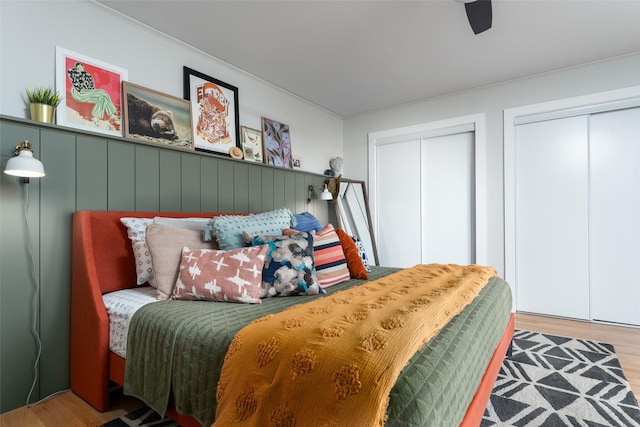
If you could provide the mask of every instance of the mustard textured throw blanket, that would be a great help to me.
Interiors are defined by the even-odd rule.
[[[217,391],[218,405],[214,427],[245,426],[303,427],[308,426],[383,426],[385,419],[389,393],[400,373],[411,357],[472,301],[496,273],[492,267],[447,265],[418,265],[377,280],[258,319],[241,330],[232,340],[223,367]]]

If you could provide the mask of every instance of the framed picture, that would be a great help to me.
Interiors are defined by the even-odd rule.
[[[189,150],[194,149],[191,121],[191,104],[186,100],[127,82],[123,82],[124,114],[124,126],[125,137],[148,142],[153,142]]]
[[[197,151],[203,151],[228,156],[232,147],[237,147],[241,149],[239,123],[238,88],[184,66],[183,70],[184,98],[190,101],[192,109],[192,125],[194,133],[194,146]]]
[[[60,92],[63,98],[56,111],[57,117],[57,124],[70,127],[118,136],[122,136],[122,110],[121,83],[127,80],[128,76],[127,70],[106,63],[66,49],[56,45],[56,90]]]
[[[266,163],[270,165],[287,168],[293,167],[289,126],[267,118],[262,117],[262,134]]]
[[[301,169],[302,167],[302,159],[298,157],[294,157],[292,161],[292,165],[294,169]]]
[[[245,126],[241,126],[241,133],[242,147],[245,160],[254,162],[263,163],[264,159],[263,152],[262,136],[259,130],[250,128]]]

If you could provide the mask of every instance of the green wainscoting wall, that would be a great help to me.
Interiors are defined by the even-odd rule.
[[[25,185],[15,178],[0,172],[0,413],[24,406],[33,381],[37,348],[32,332],[34,287],[28,255],[27,230],[24,215],[26,195],[29,201],[28,214],[36,273],[41,285],[36,327],[40,334],[42,350],[38,371],[38,381],[31,398],[31,403],[69,386],[71,251],[71,215],[76,210],[178,211],[259,212],[286,207],[297,213],[309,210],[324,223],[329,221],[329,203],[319,200],[318,193],[307,203],[308,185],[321,186],[326,179],[323,175],[284,169],[213,155],[177,149],[4,116],[0,116],[0,150],[2,171],[17,144],[26,139],[33,144],[35,157],[43,162],[47,176]]]

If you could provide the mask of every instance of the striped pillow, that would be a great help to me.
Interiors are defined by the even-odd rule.
[[[345,255],[339,238],[332,224],[328,224],[314,234],[314,258],[316,271],[318,280],[321,286],[325,288],[350,279],[350,275],[347,264]]]

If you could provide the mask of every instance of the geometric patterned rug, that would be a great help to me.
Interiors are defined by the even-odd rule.
[[[512,356],[504,361],[485,412],[481,426],[574,427],[627,426],[640,427],[640,409],[620,366],[612,345],[581,339],[562,337],[521,330],[516,330],[513,341]]]
[[[169,418],[161,419],[160,415],[150,408],[146,406],[145,406],[100,426],[101,427],[180,427],[177,423]]]

